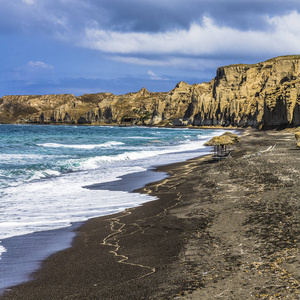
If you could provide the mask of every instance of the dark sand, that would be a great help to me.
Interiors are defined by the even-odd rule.
[[[102,190],[119,191],[123,191],[132,192],[142,187],[143,187],[151,182],[162,180],[169,176],[165,172],[157,172],[154,170],[150,169],[145,171],[128,174],[120,177],[119,176],[120,180],[109,182],[107,182],[85,186],[83,187],[92,190]]]
[[[92,219],[79,228],[72,247],[53,255],[43,263],[43,268],[36,273],[33,281],[15,287],[0,299],[163,299],[300,299],[299,293],[300,269],[299,236],[300,206],[300,151],[296,147],[296,143],[292,133],[271,131],[267,132],[249,130],[236,147],[230,158],[214,163],[209,157],[193,159],[186,162],[158,168],[160,171],[169,172],[170,177],[147,186],[139,191],[158,196],[159,200],[147,203],[142,206],[111,216]],[[264,150],[276,144],[275,150],[257,154],[260,149]]]

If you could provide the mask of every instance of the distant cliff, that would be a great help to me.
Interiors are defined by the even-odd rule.
[[[143,88],[139,92],[118,96],[110,93],[88,94],[78,97],[71,95],[17,96],[5,96],[0,99],[0,123],[27,123],[50,124],[118,124],[122,123],[146,125],[162,125],[227,126],[231,125],[240,127],[249,126],[257,128],[265,128],[285,126],[300,126],[300,56],[285,56],[271,59],[261,63],[250,65],[243,64],[218,67],[216,77],[208,83],[190,85],[181,81],[172,91],[165,93],[152,93]]]

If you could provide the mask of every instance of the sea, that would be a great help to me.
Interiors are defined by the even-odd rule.
[[[15,255],[13,249],[6,246],[7,242],[21,236],[23,242],[34,233],[39,233],[66,228],[75,223],[82,222],[95,217],[116,213],[128,208],[137,206],[157,198],[145,194],[133,193],[134,189],[141,187],[147,183],[165,178],[166,174],[152,171],[156,166],[174,163],[210,153],[211,149],[203,144],[213,136],[222,134],[223,130],[206,129],[138,127],[98,126],[29,125],[10,125],[0,124],[0,289],[19,281],[8,280],[9,275],[7,261],[12,265],[17,264],[17,258],[19,263],[25,255],[21,254]],[[122,182],[125,178],[135,175],[136,180],[127,180],[128,186]],[[21,275],[20,281],[24,279]]]

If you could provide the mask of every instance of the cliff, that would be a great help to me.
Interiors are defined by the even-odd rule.
[[[108,124],[131,123],[149,125],[177,125],[214,126],[218,125],[225,126],[250,126],[258,128],[265,128],[285,126],[300,126],[300,56],[284,56],[271,59],[261,63],[250,65],[243,64],[218,67],[216,77],[208,83],[190,85],[181,81],[172,91],[165,93],[151,93],[144,88],[137,92],[119,96],[109,93],[89,94],[78,97],[70,95],[16,96],[5,96],[0,99],[0,123],[7,123],[72,124]]]

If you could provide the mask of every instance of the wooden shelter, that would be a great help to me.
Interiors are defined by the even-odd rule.
[[[236,134],[232,132],[226,132],[221,136],[228,136],[233,139],[234,142],[239,142],[240,140],[239,136]]]
[[[227,132],[229,133],[224,133],[223,135],[214,137],[203,145],[210,146],[214,146],[214,154],[213,158],[218,160],[225,157],[229,155],[230,151],[230,146],[239,141],[238,136],[233,133]]]

